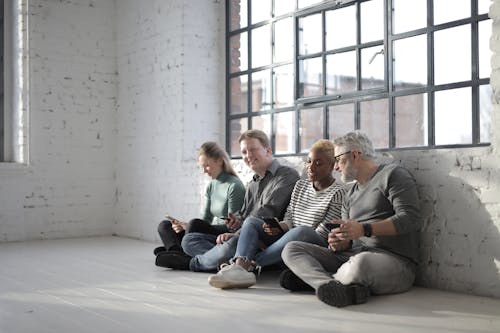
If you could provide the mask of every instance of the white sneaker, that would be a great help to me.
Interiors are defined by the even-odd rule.
[[[218,273],[209,277],[208,281],[210,285],[216,288],[226,289],[235,288],[248,288],[256,283],[256,278],[254,274],[245,270],[242,266],[233,264],[222,267]]]

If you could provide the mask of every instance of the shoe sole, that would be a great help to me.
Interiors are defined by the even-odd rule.
[[[243,282],[225,281],[224,281],[213,279],[209,279],[209,284],[213,287],[221,289],[237,289],[248,288],[254,285],[256,283],[254,282],[247,281]]]
[[[332,287],[327,285],[321,286],[318,290],[318,298],[325,303],[332,306],[340,307],[344,307],[349,305],[366,303],[369,296],[369,291],[366,287],[359,285],[348,285],[350,286],[337,285]]]

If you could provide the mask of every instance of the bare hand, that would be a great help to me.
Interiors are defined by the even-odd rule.
[[[363,236],[364,234],[363,228],[362,224],[356,221],[352,220],[346,220],[344,221],[340,220],[336,222],[341,224],[339,228],[333,229],[332,232],[334,232],[336,237],[341,240],[346,240],[348,241],[357,239]]]
[[[236,235],[237,234],[231,233],[225,233],[218,235],[216,240],[216,244],[223,244],[221,243],[225,242]]]
[[[188,223],[179,221],[177,220],[172,220],[171,223],[172,229],[177,233],[179,233],[187,229]]]
[[[241,222],[233,213],[229,213],[228,215],[229,219],[225,221],[225,222],[227,226],[230,230],[238,230],[240,227],[241,226]]]

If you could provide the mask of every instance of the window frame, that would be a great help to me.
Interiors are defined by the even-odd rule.
[[[361,27],[360,6],[368,0],[324,1],[306,8],[299,9],[295,0],[295,11],[252,24],[251,17],[251,0],[247,0],[247,25],[231,31],[231,0],[226,0],[226,127],[226,148],[232,157],[239,157],[239,151],[231,152],[231,120],[247,119],[248,129],[252,128],[252,118],[261,115],[270,115],[270,139],[273,151],[276,151],[275,115],[284,112],[295,112],[295,120],[293,132],[295,141],[294,153],[276,154],[282,156],[295,156],[304,154],[304,149],[300,145],[299,125],[301,111],[310,108],[323,108],[323,131],[322,138],[329,139],[329,108],[333,106],[354,103],[354,129],[360,129],[360,103],[382,99],[387,99],[388,143],[387,147],[376,149],[380,151],[411,150],[424,150],[450,148],[479,147],[489,146],[491,142],[481,142],[480,123],[480,91],[482,86],[489,85],[491,78],[480,78],[479,73],[479,22],[491,20],[486,13],[478,14],[478,0],[470,0],[471,8],[469,17],[440,24],[434,26],[433,7],[434,0],[426,0],[427,10],[426,27],[393,34],[393,0],[382,0],[384,8],[384,36],[382,41],[373,41],[361,44],[360,35]],[[300,97],[299,61],[310,57],[310,55],[299,55],[299,19],[320,12],[322,19],[322,51],[320,55],[322,60],[323,74],[326,73],[326,57],[339,51],[326,50],[326,25],[325,12],[356,5],[357,42],[354,48],[357,58],[356,67],[357,89],[352,93],[345,94],[340,98],[325,93],[321,96],[307,97]],[[471,35],[471,74],[468,80],[435,85],[434,56],[434,33],[459,26],[470,27]],[[463,87],[471,87],[471,143],[436,144],[435,93]],[[294,101],[292,106],[276,109],[271,105],[271,109],[252,112],[252,74],[263,69],[271,69],[271,81],[272,83],[272,69],[293,62],[294,74]],[[394,56],[393,42],[421,35],[426,36],[427,50],[427,82],[424,86],[398,90],[394,85],[394,64],[391,60]],[[274,60],[274,23],[288,17],[293,17],[294,53],[292,62],[275,63],[271,60],[270,64],[257,68],[252,68],[252,30],[267,24],[271,24],[271,54]],[[425,93],[427,106],[426,137],[427,142],[420,146],[398,147],[396,143],[396,98],[404,96],[412,96]],[[384,52],[384,84],[383,88],[361,89],[360,51],[364,48],[369,47],[382,44]],[[247,37],[248,67],[244,70],[231,73],[231,51],[230,38],[246,31]],[[247,83],[247,111],[231,115],[231,79],[245,74],[248,78]],[[326,90],[326,75],[322,76],[322,87]],[[271,104],[274,102],[274,86],[271,90]],[[275,1],[270,1],[272,7]]]

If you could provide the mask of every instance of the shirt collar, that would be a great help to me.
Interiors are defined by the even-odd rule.
[[[272,163],[271,164],[266,171],[266,175],[268,171],[269,172],[274,176],[281,165],[280,164],[276,159],[273,159]],[[258,174],[254,174],[253,176],[253,180],[255,181],[259,181],[261,179],[265,177],[265,176],[261,178]]]

